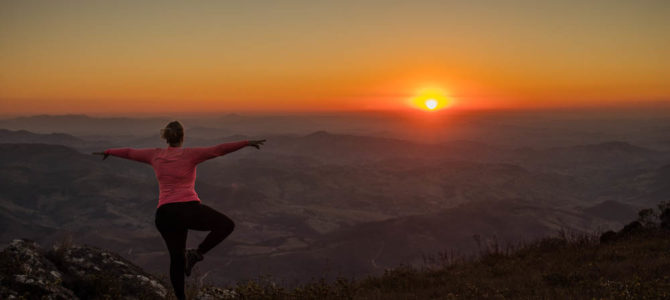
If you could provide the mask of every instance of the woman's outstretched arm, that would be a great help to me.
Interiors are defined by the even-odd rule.
[[[242,148],[247,146],[251,146],[259,149],[261,144],[262,145],[266,140],[245,141],[234,142],[230,143],[225,143],[209,147],[203,147],[189,148],[189,155],[192,155],[193,160],[196,164],[212,158],[224,155],[228,153],[236,151]]]
[[[110,155],[132,160],[136,161],[150,164],[158,148],[143,149],[121,148],[114,148],[112,149],[108,149],[103,152],[95,152],[92,154],[103,155],[103,160],[107,158]]]

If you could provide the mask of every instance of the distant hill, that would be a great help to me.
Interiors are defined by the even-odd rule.
[[[640,203],[644,203],[648,206],[661,201],[666,201],[670,199],[670,172],[670,163],[651,170],[640,171],[635,178],[628,183],[625,189],[622,188],[623,192],[632,194],[637,192],[636,200]]]
[[[564,169],[567,167],[573,168],[577,167],[600,168],[621,168],[622,166],[633,167],[647,167],[660,164],[664,162],[670,161],[670,152],[665,152],[657,151],[633,145],[626,142],[614,141],[605,143],[581,145],[566,147],[557,147],[537,150],[533,149],[520,149],[516,151],[516,155],[513,159],[523,165],[550,168],[557,168]]]
[[[528,203],[512,201],[500,201],[470,204],[436,213],[394,218],[386,220],[359,224],[315,237],[307,244],[289,240],[279,239],[271,243],[257,244],[258,255],[218,261],[227,264],[232,269],[241,270],[247,277],[241,278],[254,278],[243,267],[269,274],[284,273],[296,278],[309,278],[310,270],[317,269],[325,270],[321,276],[332,278],[339,276],[363,276],[367,274],[382,274],[388,266],[408,265],[419,266],[423,264],[425,257],[446,253],[462,255],[470,255],[493,246],[504,248],[552,235],[562,230],[579,231],[583,228],[597,227],[598,219],[569,210],[562,211]],[[281,260],[274,259],[274,255],[280,255]],[[576,227],[569,228],[564,224],[572,224]]]
[[[668,151],[666,130],[670,121],[661,111],[632,114],[629,110],[623,115],[606,113],[599,110],[598,113],[584,111],[583,114],[572,112],[509,111],[449,112],[436,119],[427,118],[424,112],[371,112],[272,114],[240,114],[185,116],[179,113],[175,116],[141,117],[97,117],[82,115],[42,115],[0,119],[0,128],[15,130],[26,130],[39,133],[61,132],[81,136],[93,136],[97,135],[116,136],[134,135],[139,136],[157,135],[159,129],[175,117],[183,122],[188,129],[204,132],[209,131],[218,135],[240,134],[249,136],[292,135],[302,135],[321,130],[334,133],[397,138],[421,142],[429,141],[437,143],[463,140],[479,142],[504,148],[526,147],[541,148],[603,143],[617,140]]]
[[[166,124],[170,120],[166,118],[141,118],[113,117],[100,118],[83,115],[38,115],[34,116],[20,117],[0,120],[0,128],[16,130],[26,130],[39,133],[43,133],[66,132],[70,134],[81,135],[95,135],[99,134],[116,135],[126,133],[142,133],[147,134],[151,131],[156,132]]]
[[[35,144],[0,144],[0,220],[4,223],[0,232],[0,236],[4,242],[19,231],[25,238],[38,239],[47,239],[58,238],[50,234],[60,232],[81,232],[80,238],[85,236],[101,238],[105,235],[104,231],[86,230],[92,228],[107,229],[112,232],[116,230],[108,224],[120,224],[129,225],[143,222],[152,212],[152,206],[155,206],[155,192],[156,186],[151,169],[143,166],[121,161],[114,166],[102,162],[99,157],[83,154],[71,148],[59,145]]]
[[[299,155],[318,158],[320,161],[327,162],[345,163],[381,160],[391,158],[405,158],[427,160],[444,160],[448,159],[465,160],[478,160],[487,159],[499,149],[484,144],[466,141],[451,142],[438,144],[422,143],[391,138],[330,133],[325,131],[318,131],[304,136],[268,136],[268,146],[266,150],[287,155]]]
[[[639,231],[609,243],[599,243],[597,235],[561,235],[557,237],[547,237],[515,247],[489,247],[481,252],[481,256],[467,257],[447,252],[437,256],[429,256],[422,267],[406,266],[385,270],[383,275],[355,279],[345,276],[332,283],[318,280],[287,289],[278,286],[271,280],[261,280],[238,283],[234,288],[242,296],[252,298],[267,295],[274,299],[484,299],[492,298],[507,299],[668,299],[670,295],[670,278],[666,275],[670,257],[666,254],[670,244],[670,230],[651,229]]]
[[[80,150],[85,152],[100,151],[114,144],[115,143],[103,138],[83,138],[64,133],[36,133],[24,130],[15,130],[0,129],[0,144],[43,144],[62,145]]]
[[[84,143],[84,140],[81,139],[68,134],[60,133],[38,134],[23,130],[11,131],[13,130],[0,129],[0,143],[36,143],[53,144],[74,145]]]
[[[632,219],[636,217],[637,213],[643,206],[635,206],[627,204],[622,203],[617,201],[608,200],[597,204],[593,206],[585,208],[584,212],[595,217],[612,220],[619,220]]]

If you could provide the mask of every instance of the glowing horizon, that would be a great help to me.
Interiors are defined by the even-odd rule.
[[[270,3],[203,2],[199,4],[120,1],[112,3],[80,1],[3,2],[0,7],[0,111],[4,114],[75,113],[140,113],[238,111],[414,110],[417,90],[433,87],[445,90],[435,109],[519,109],[594,106],[636,106],[644,103],[670,103],[670,63],[665,56],[670,50],[670,39],[665,38],[670,24],[670,2],[664,1],[544,1],[503,1],[487,5],[446,1],[438,2],[425,0],[402,3],[343,1],[325,4],[306,1],[274,1]]]

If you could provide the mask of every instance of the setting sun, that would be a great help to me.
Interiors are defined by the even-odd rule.
[[[453,100],[447,96],[447,92],[440,88],[436,88],[432,87],[430,88],[423,88],[417,91],[416,96],[410,100],[410,105],[418,109],[434,111],[435,110],[439,110],[450,107],[453,103]]]
[[[434,99],[430,99],[426,100],[425,104],[428,109],[433,110],[437,107],[438,102]]]

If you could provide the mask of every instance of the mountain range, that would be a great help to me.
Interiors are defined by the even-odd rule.
[[[445,251],[472,254],[484,243],[512,244],[530,240],[563,230],[584,232],[618,227],[635,216],[637,210],[669,195],[667,180],[670,168],[670,153],[619,141],[542,149],[502,147],[467,141],[423,143],[395,138],[316,132],[304,135],[272,135],[261,152],[250,148],[205,162],[198,167],[197,191],[205,203],[229,215],[237,224],[236,231],[206,259],[212,262],[200,267],[216,282],[226,283],[268,274],[286,281],[303,280],[324,274],[328,277],[376,274],[399,264],[421,264],[425,256]],[[157,199],[157,184],[150,166],[112,157],[104,161],[88,153],[112,147],[163,147],[157,138],[137,136],[89,137],[66,134],[39,134],[26,131],[1,130],[0,135],[0,244],[19,236],[47,244],[71,235],[76,241],[112,249],[151,272],[166,273],[168,259],[162,240],[152,224]],[[208,138],[204,133],[202,138],[191,139],[186,146],[207,145],[252,137],[237,135]],[[194,246],[205,233],[192,232],[188,245]]]

